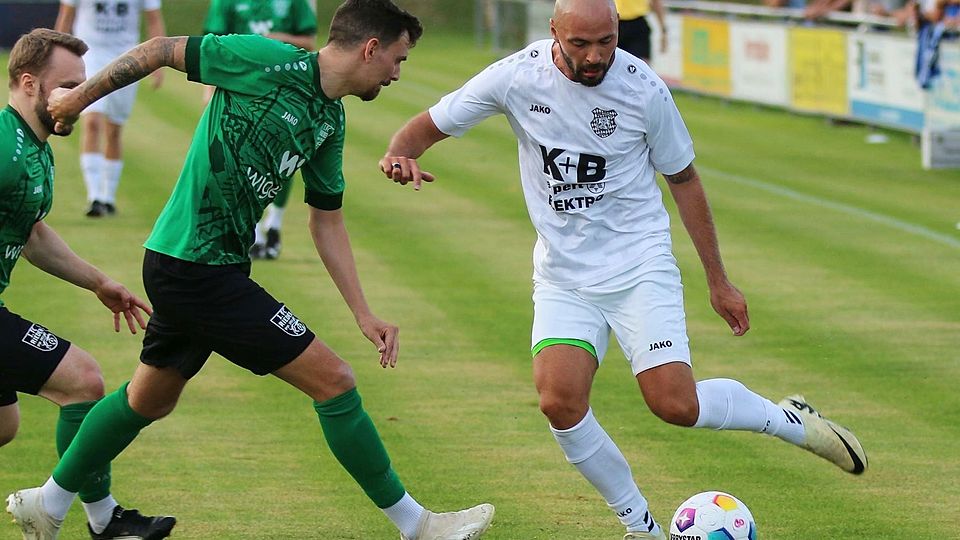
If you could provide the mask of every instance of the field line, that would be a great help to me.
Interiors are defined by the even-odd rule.
[[[889,227],[952,247],[960,249],[960,239],[925,227],[885,215],[853,206],[806,194],[768,182],[711,168],[698,165],[697,168],[708,178],[716,178],[748,186],[793,200],[825,208],[878,223]]]

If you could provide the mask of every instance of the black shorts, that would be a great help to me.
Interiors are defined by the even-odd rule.
[[[143,265],[143,282],[154,311],[146,329],[140,362],[157,367],[175,367],[187,380],[198,373],[211,353],[216,352],[233,363],[259,375],[269,374],[286,365],[300,355],[314,339],[314,335],[296,316],[249,277],[250,263],[215,266],[189,262],[147,250]]]
[[[638,17],[640,18],[629,20],[620,20],[619,27],[618,47],[642,59],[649,60],[651,57],[651,30],[645,17]]]
[[[5,307],[0,306],[0,406],[10,405],[17,402],[17,392],[37,395],[65,356],[70,346],[70,342],[54,334],[42,326],[25,319],[11,312]]]

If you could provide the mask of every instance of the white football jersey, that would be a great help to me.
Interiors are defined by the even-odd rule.
[[[86,42],[90,47],[115,51],[117,56],[141,42],[140,35],[140,19],[143,11],[157,10],[161,8],[161,0],[60,0],[63,4],[75,7],[76,11],[73,34]]]
[[[643,61],[618,48],[605,79],[593,88],[569,80],[552,61],[552,40],[541,40],[485,69],[457,90],[443,98],[428,111],[437,127],[447,135],[460,136],[482,120],[497,113],[505,114],[518,139],[521,181],[529,214],[539,236],[534,251],[534,277],[565,289],[592,285],[637,267],[649,258],[671,251],[669,220],[654,173],[677,174],[694,160],[693,143],[666,85]]]

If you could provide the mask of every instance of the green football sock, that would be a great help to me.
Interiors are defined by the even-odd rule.
[[[362,407],[360,395],[355,388],[327,401],[314,403],[324,435],[330,449],[341,464],[379,508],[387,508],[398,502],[407,493],[391,466],[389,457],[371,419]]]
[[[128,382],[117,390],[101,399],[87,414],[74,439],[62,456],[52,475],[58,485],[68,491],[80,492],[95,471],[101,471],[133,441],[142,429],[149,425],[152,421],[136,413],[129,405],[126,391]]]
[[[62,457],[79,430],[82,422],[92,408],[96,405],[97,401],[84,402],[72,404],[61,407],[56,430],[56,439],[58,455]],[[82,501],[88,503],[100,501],[110,495],[111,480],[110,471],[111,473],[110,462],[94,471],[80,490],[78,495]]]

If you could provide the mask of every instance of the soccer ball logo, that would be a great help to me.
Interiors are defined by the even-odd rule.
[[[740,500],[729,494],[717,491],[709,491],[692,496],[680,505],[671,522],[670,540],[757,540],[757,527],[749,510]]]

